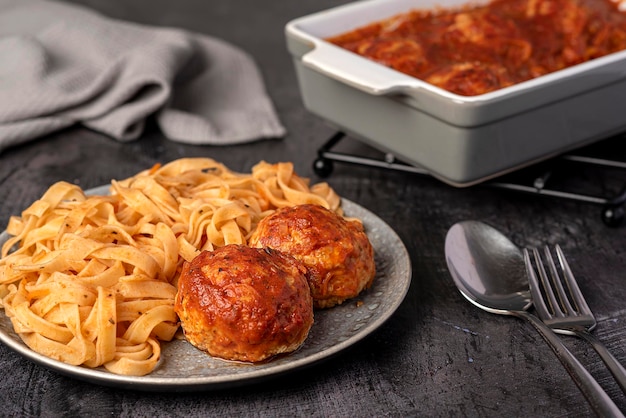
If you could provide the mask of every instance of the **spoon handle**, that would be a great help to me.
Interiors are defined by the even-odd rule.
[[[542,336],[550,346],[581,391],[587,399],[591,406],[598,415],[604,417],[625,417],[620,410],[592,376],[567,348],[553,331],[534,315],[524,311],[513,313],[517,316],[530,322],[533,326]]]

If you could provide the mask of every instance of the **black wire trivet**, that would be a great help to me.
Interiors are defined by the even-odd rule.
[[[550,197],[594,204],[602,206],[601,218],[607,226],[616,227],[620,225],[624,218],[624,205],[626,201],[626,181],[624,181],[621,191],[615,195],[607,196],[568,191],[561,189],[548,187],[548,183],[563,166],[563,163],[573,163],[605,169],[615,169],[626,170],[626,161],[622,161],[585,155],[573,154],[566,154],[527,169],[523,169],[514,174],[504,176],[479,184],[483,186]],[[336,132],[318,151],[318,156],[313,165],[314,172],[321,177],[327,177],[333,172],[333,163],[337,162],[391,170],[432,177],[428,171],[422,168],[401,162],[393,154],[388,153],[381,159],[332,151],[334,147],[347,135],[342,132]]]

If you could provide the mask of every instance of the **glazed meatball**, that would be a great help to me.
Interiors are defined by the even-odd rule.
[[[204,251],[190,262],[185,264],[179,280],[175,308],[187,340],[196,347],[216,357],[247,362],[259,362],[279,354],[291,352],[300,347],[305,340],[313,323],[313,305],[307,280],[308,270],[294,258],[275,250],[254,248],[232,244],[210,252]]]
[[[279,209],[261,221],[249,240],[249,245],[259,247],[270,247],[291,255],[301,261],[309,270],[309,283],[315,307],[320,308],[332,307],[358,295],[362,291],[370,287],[375,277],[374,251],[361,223],[355,220],[349,220],[319,205],[306,204]]]

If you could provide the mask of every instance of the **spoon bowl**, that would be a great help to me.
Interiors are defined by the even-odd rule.
[[[455,283],[463,295],[471,302],[477,306],[490,312],[510,315],[512,311],[526,311],[532,304],[528,281],[525,270],[523,254],[521,250],[496,229],[484,223],[475,221],[465,221],[452,226],[447,235],[445,243],[445,251],[448,267]]]
[[[451,275],[462,295],[479,308],[492,313],[515,316],[528,321],[540,334],[549,345],[595,411],[599,416],[616,417],[624,416],[611,399],[592,376],[565,346],[553,331],[538,318],[527,311],[532,305],[530,287],[521,250],[499,231],[489,225],[476,221],[465,221],[453,225],[448,231],[445,242],[445,257]]]

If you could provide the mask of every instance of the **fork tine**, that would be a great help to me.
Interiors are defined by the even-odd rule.
[[[545,267],[544,262],[538,250],[533,248],[532,250],[535,260],[537,270],[543,287],[543,291],[548,304],[549,305],[551,314],[556,317],[563,317],[563,311],[556,297]],[[556,272],[549,253],[549,251],[546,256],[553,283],[555,276],[558,282],[558,276],[556,276]]]
[[[556,262],[555,264],[549,245],[544,247],[545,258],[551,275],[552,284],[555,286],[550,286],[556,289],[557,297],[558,295],[559,308],[563,313],[578,314],[577,310],[572,307],[570,300],[563,286],[561,276],[557,270]],[[559,261],[561,261],[562,257],[559,257]],[[573,279],[573,275],[569,278]],[[568,284],[568,291],[570,289]],[[557,311],[555,306],[555,312]],[[561,262],[561,267],[563,266]]]
[[[567,261],[561,247],[557,244],[555,247],[558,258],[563,272],[564,280],[575,305],[576,305],[576,311],[582,315],[593,315],[591,310],[587,304]]]
[[[548,314],[552,310],[546,305],[544,297],[542,297],[541,289],[536,272],[535,267],[541,265],[537,261],[536,249],[531,249],[535,261],[534,266],[531,260],[529,250],[524,247],[523,252],[529,282],[532,298],[536,310],[540,313],[544,312]]]

